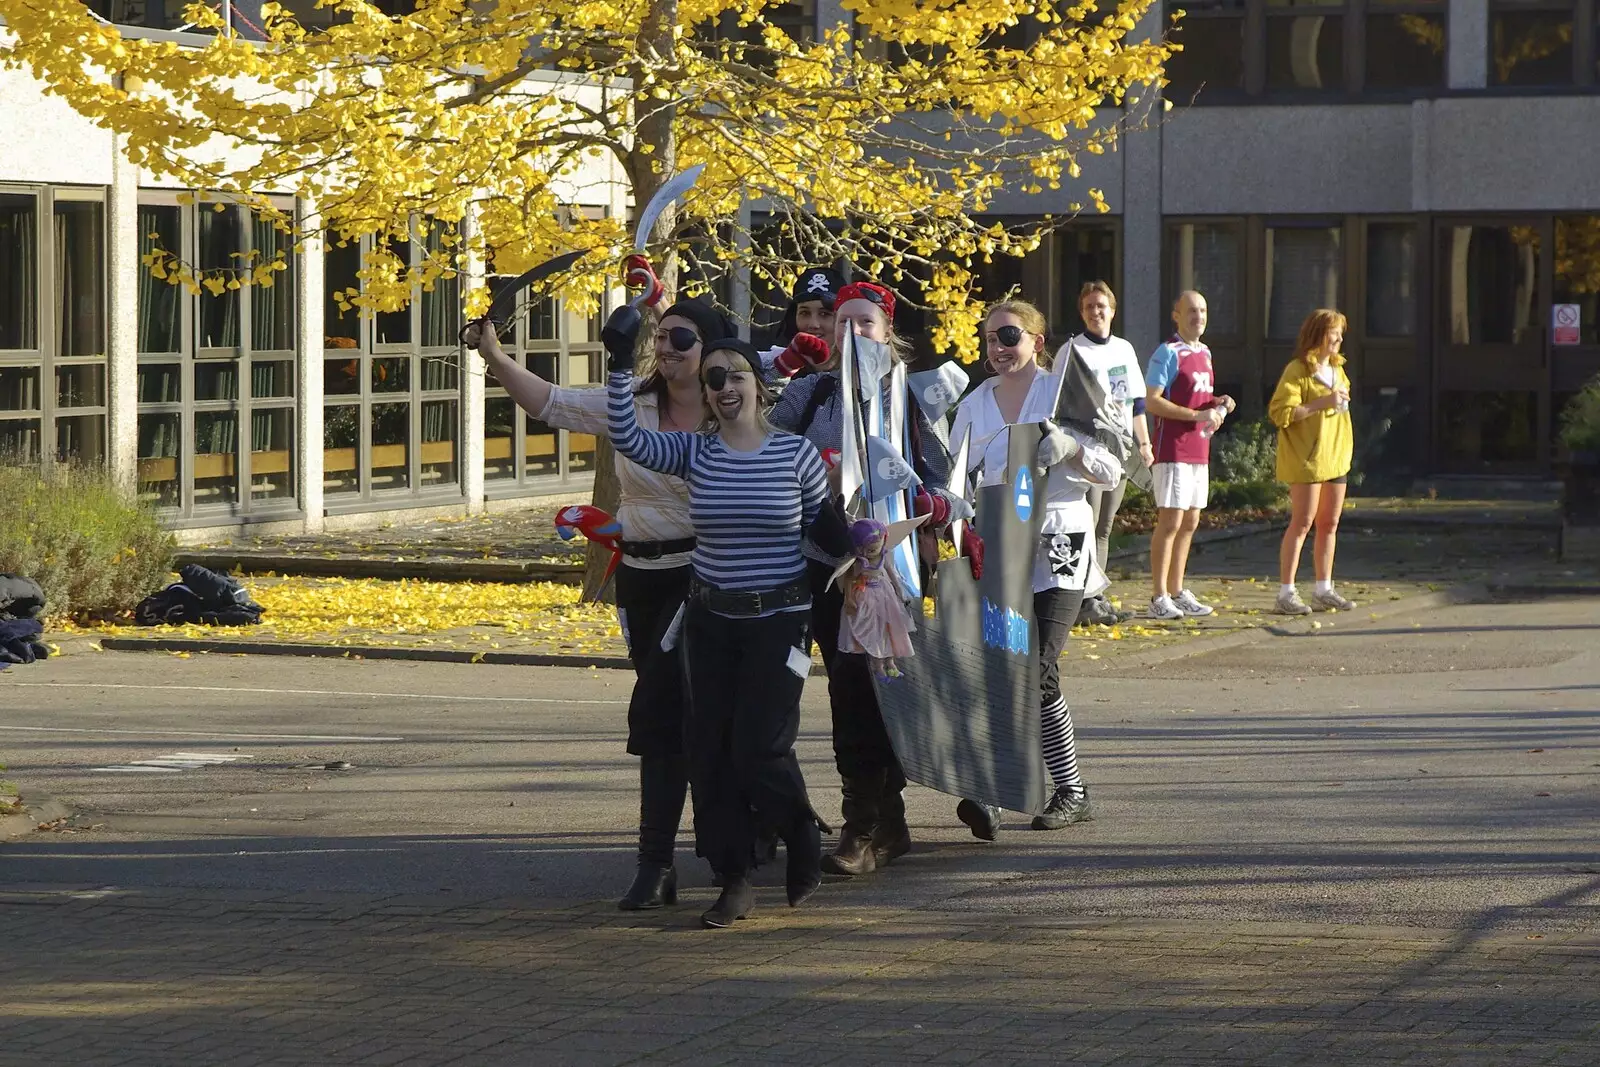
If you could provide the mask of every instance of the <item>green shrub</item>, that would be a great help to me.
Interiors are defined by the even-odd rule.
[[[1208,507],[1214,509],[1273,509],[1283,507],[1288,501],[1289,491],[1287,486],[1274,480],[1242,482],[1212,481],[1209,486]]]
[[[0,571],[30,576],[44,588],[47,618],[83,620],[108,617],[131,610],[139,600],[166,582],[170,575],[174,544],[171,535],[161,529],[152,511],[133,502],[101,467],[59,467],[47,478],[37,468],[0,465]]]
[[[1276,455],[1277,427],[1264,417],[1256,421],[1227,427],[1215,437],[1212,447],[1212,482],[1239,483],[1276,482],[1275,463]]]
[[[1560,419],[1560,440],[1570,452],[1600,452],[1600,375],[1586,384],[1563,408]]]

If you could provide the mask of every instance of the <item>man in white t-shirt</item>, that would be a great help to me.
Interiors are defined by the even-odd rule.
[[[1110,333],[1116,310],[1116,297],[1105,281],[1086,282],[1079,294],[1079,310],[1086,329],[1057,350],[1057,364],[1066,359],[1072,346],[1076,346],[1111,402],[1121,412],[1124,433],[1135,448],[1147,469],[1154,461],[1144,409],[1146,388],[1136,353],[1129,342]],[[1092,489],[1087,497],[1095,514],[1096,561],[1106,570],[1112,525],[1125,493],[1127,482],[1126,476],[1114,487]],[[1113,625],[1133,615],[1115,610],[1103,594],[1085,598],[1077,622]]]

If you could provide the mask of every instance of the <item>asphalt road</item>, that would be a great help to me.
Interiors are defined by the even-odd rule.
[[[1455,607],[1364,624],[1348,615],[1337,629],[1177,660],[1119,677],[1087,676],[1069,685],[1084,767],[1100,817],[1093,823],[1041,834],[1013,816],[998,844],[976,843],[954,818],[952,799],[915,786],[908,795],[917,850],[887,873],[819,893],[817,907],[915,906],[940,912],[1356,923],[1480,930],[1597,930],[1600,914],[1600,601],[1573,599],[1531,604]],[[634,860],[635,762],[622,751],[629,676],[616,672],[463,665],[88,652],[0,674],[0,757],[13,781],[67,802],[90,829],[37,834],[0,846],[0,886],[450,894],[560,906],[613,899],[626,883]],[[816,679],[806,689],[800,755],[819,812],[837,814],[824,685]],[[712,898],[707,871],[689,855],[687,830],[679,860],[691,901]]]

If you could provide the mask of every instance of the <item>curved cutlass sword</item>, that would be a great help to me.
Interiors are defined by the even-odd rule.
[[[568,270],[586,254],[583,249],[556,256],[541,263],[499,286],[493,295],[489,309],[482,317],[468,321],[459,331],[458,338],[464,345],[467,331],[474,326],[492,326],[496,328],[508,322],[515,312],[518,296],[524,288],[547,277]]]

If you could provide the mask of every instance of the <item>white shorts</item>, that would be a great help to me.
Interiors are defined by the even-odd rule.
[[[1155,503],[1158,508],[1201,509],[1207,507],[1209,484],[1209,464],[1171,462],[1155,463],[1152,470]]]

